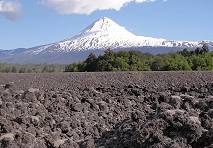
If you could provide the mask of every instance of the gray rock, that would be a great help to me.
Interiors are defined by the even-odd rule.
[[[77,104],[73,104],[71,107],[72,112],[73,111],[80,112],[83,110],[84,106],[80,103],[75,103]]]
[[[172,105],[175,109],[179,109],[181,104],[182,100],[180,96],[171,96],[170,101],[169,100],[170,105]]]

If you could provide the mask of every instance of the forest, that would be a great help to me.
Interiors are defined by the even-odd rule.
[[[65,66],[66,65],[47,64],[18,64],[4,63],[0,63],[0,72],[5,73],[42,73],[59,72],[64,72]]]
[[[97,57],[92,52],[85,61],[78,62],[70,64],[65,66],[65,72],[83,72],[87,71],[87,72],[110,71],[206,71],[213,70],[213,52],[209,50],[208,45],[204,45],[201,47],[199,47],[193,50],[184,49],[180,51],[172,52],[165,54],[161,54],[153,55],[148,53],[144,53],[139,51],[133,50],[128,51],[124,50],[119,51],[115,52],[110,49],[106,50],[104,54]]]
[[[208,45],[204,45],[201,47],[199,47],[193,50],[184,49],[179,51],[163,54],[159,54],[155,55],[135,50],[121,50],[117,52],[109,49],[105,51],[103,55],[99,55],[98,58],[94,53],[90,53],[86,60],[69,64],[63,64],[59,65],[51,64],[16,64],[0,63],[0,72],[9,73],[39,73],[62,72],[87,72],[120,71],[208,71],[213,70],[213,51],[209,51]]]

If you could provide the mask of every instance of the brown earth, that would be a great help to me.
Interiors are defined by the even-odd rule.
[[[213,148],[213,72],[120,72],[116,73],[66,73],[22,74],[0,74],[0,148],[73,148],[71,147],[90,148],[96,147],[105,148],[178,148],[183,147],[192,148]]]

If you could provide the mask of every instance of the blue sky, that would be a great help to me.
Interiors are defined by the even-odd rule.
[[[77,0],[5,0],[0,0],[0,49],[13,49],[23,47],[27,48],[59,41],[70,38],[82,30],[96,20],[104,16],[109,17],[110,18],[136,35],[140,35],[173,40],[187,40],[192,41],[209,40],[213,40],[213,0],[135,0],[80,0],[81,3]]]

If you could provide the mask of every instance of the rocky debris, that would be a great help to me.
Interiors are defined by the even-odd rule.
[[[83,109],[84,108],[82,104],[80,103],[75,103],[77,104],[73,104],[71,107],[71,110],[77,112],[81,112]]]
[[[0,137],[0,141],[5,139],[9,141],[13,141],[14,139],[14,134],[12,133],[7,133],[5,134]]]
[[[38,116],[31,116],[31,120],[32,124],[36,126],[37,125],[38,125],[40,120]]]
[[[204,148],[210,148],[213,144],[213,73],[159,73],[146,73],[132,72],[130,73],[97,73],[59,74],[56,75],[54,81],[48,81],[49,76],[37,74],[38,81],[45,82],[39,85],[34,79],[36,75],[24,75],[28,81],[20,81],[21,75],[8,76],[13,82],[2,80],[0,82],[4,85],[0,85],[0,147],[8,147],[21,148],[25,147],[40,148],[67,148],[71,147],[76,148],[93,148],[97,147],[104,148],[117,148],[121,147],[132,148],[145,148],[165,147],[177,148],[181,147]],[[14,80],[18,76],[19,81]],[[26,84],[19,84],[23,82]]]

